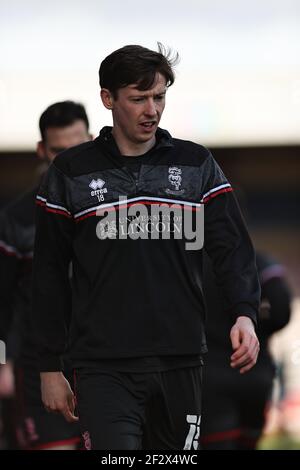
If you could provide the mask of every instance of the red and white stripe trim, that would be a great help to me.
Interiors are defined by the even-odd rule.
[[[164,203],[168,204],[171,206],[176,206],[188,208],[192,210],[196,210],[201,208],[202,204],[179,200],[155,197],[145,196],[130,198],[129,199],[125,198],[120,201],[115,202],[111,203],[98,205],[85,210],[78,213],[74,215],[74,218],[77,219],[81,218],[90,214],[92,215],[98,211],[102,211],[103,210],[108,211],[115,208],[118,209],[125,208],[133,205],[139,203],[146,205]]]
[[[65,207],[58,205],[53,204],[48,202],[47,199],[44,198],[38,195],[37,194],[36,200],[37,198],[37,204],[42,206],[46,206],[46,210],[49,212],[57,213],[68,217],[72,217],[72,215]]]
[[[127,199],[126,197],[119,201],[110,203],[97,205],[81,211],[74,215],[74,219],[78,221],[90,216],[95,215],[97,211],[106,210],[104,211],[126,208],[135,204],[140,203],[147,205],[163,203],[168,204],[173,207],[177,205],[182,208],[193,210],[199,210],[203,204],[207,202],[211,199],[222,193],[233,191],[230,183],[225,183],[212,189],[203,195],[203,197],[199,203],[187,201],[149,196],[141,196]],[[46,211],[57,213],[68,217],[72,217],[72,215],[65,207],[49,203],[46,199],[40,196],[37,196],[37,205],[46,206]]]
[[[201,202],[204,203],[208,202],[211,199],[222,193],[234,191],[229,183],[225,183],[225,184],[220,185],[212,189],[203,195]]]

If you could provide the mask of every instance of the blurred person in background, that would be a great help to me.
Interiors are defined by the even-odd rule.
[[[206,356],[203,374],[204,379],[203,394],[203,411],[201,427],[201,440],[202,448],[206,450],[254,450],[263,431],[266,417],[266,413],[272,394],[273,382],[275,375],[275,366],[268,348],[268,341],[271,335],[282,328],[289,322],[290,314],[291,294],[286,280],[284,267],[263,253],[257,253],[256,259],[261,287],[261,303],[258,326],[258,336],[260,343],[260,351],[256,366],[247,374],[242,376],[230,367],[228,362],[231,352],[231,346],[224,332],[230,331],[230,323],[227,316],[224,312],[224,303],[208,255],[204,259],[204,289],[207,308],[207,330],[208,352]]]
[[[0,338],[7,343],[7,352],[8,360],[6,365],[0,365],[0,393],[8,395],[13,393],[13,382],[12,361],[15,365],[17,412],[15,418],[17,422],[17,437],[20,447],[26,449],[72,449],[79,441],[79,432],[77,423],[73,424],[68,423],[59,415],[50,414],[45,410],[40,397],[40,379],[36,364],[36,352],[32,340],[34,326],[30,323],[32,263],[35,232],[35,199],[38,187],[34,187],[5,208],[0,215]],[[37,145],[37,155],[45,165],[45,171],[57,154],[71,147],[90,140],[88,116],[82,104],[71,101],[53,103],[42,114],[39,121],[41,140]],[[69,377],[70,370],[65,371]],[[51,210],[55,211],[54,206]]]

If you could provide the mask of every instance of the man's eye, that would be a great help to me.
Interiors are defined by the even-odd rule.
[[[132,101],[137,102],[141,102],[143,100],[142,96],[141,98],[133,98]]]

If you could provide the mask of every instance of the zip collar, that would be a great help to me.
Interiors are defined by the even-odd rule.
[[[112,133],[112,126],[106,126],[101,129],[98,137],[95,140],[96,143],[99,144],[107,149],[111,155],[116,156],[120,156],[121,154]],[[174,145],[172,137],[169,132],[163,129],[158,128],[155,135],[156,137],[156,143],[152,149],[147,152],[149,155],[152,151],[156,151],[161,148],[173,147]]]

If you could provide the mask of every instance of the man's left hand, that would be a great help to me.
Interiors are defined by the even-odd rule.
[[[231,342],[234,352],[231,357],[231,368],[239,368],[241,374],[245,373],[255,365],[259,351],[259,342],[255,332],[254,325],[251,319],[245,316],[239,316],[231,330],[230,335]]]

